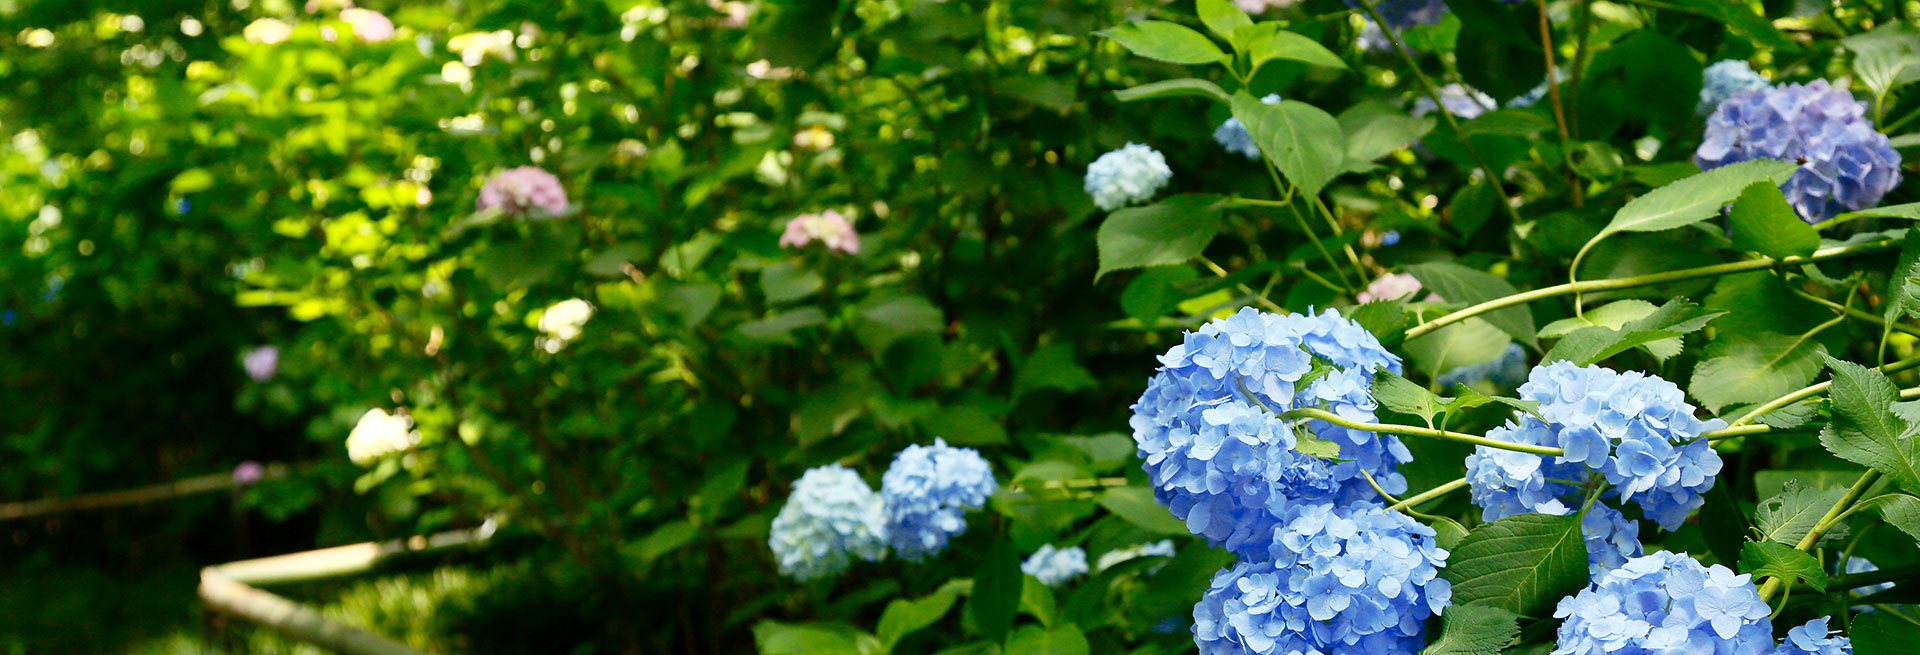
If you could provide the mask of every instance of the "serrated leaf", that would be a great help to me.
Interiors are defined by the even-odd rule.
[[[1920,541],[1920,499],[1904,494],[1887,494],[1863,501],[1861,505],[1870,507],[1880,513],[1884,520],[1917,541]]]
[[[1328,113],[1305,103],[1290,100],[1272,104],[1264,103],[1243,91],[1234,94],[1231,101],[1233,116],[1240,120],[1265,155],[1303,196],[1316,196],[1332,179],[1344,170],[1345,140],[1338,122]]]
[[[1630,322],[1643,318],[1657,310],[1658,306],[1646,300],[1628,299],[1613,302],[1586,312],[1582,315],[1554,321],[1541,329],[1539,336],[1543,338],[1559,338],[1584,327],[1601,326],[1620,329]],[[1658,360],[1663,361],[1679,354],[1685,345],[1680,336],[1648,342],[1639,346]]]
[[[938,591],[918,599],[897,599],[888,604],[880,619],[877,629],[877,637],[886,648],[891,649],[906,635],[927,627],[938,621],[947,613],[958,598],[957,590],[950,587],[943,587]]]
[[[1761,502],[1755,509],[1755,525],[1763,539],[1789,546],[1796,546],[1812,529],[1827,511],[1846,494],[1847,489],[1837,487],[1815,490],[1804,488],[1798,480],[1789,479],[1783,485],[1781,492]]]
[[[1199,65],[1225,61],[1229,58],[1215,43],[1199,32],[1180,24],[1162,21],[1137,21],[1108,29],[1101,34],[1113,39],[1135,54],[1152,59],[1176,64]]]
[[[1565,359],[1579,365],[1585,365],[1604,360],[1632,348],[1697,331],[1725,312],[1711,311],[1676,297],[1646,316],[1629,322],[1617,329],[1598,326],[1576,330],[1560,340],[1541,360],[1542,364]]]
[[[1479,526],[1457,545],[1440,575],[1452,584],[1454,605],[1485,605],[1509,610],[1522,615],[1540,615],[1560,599],[1584,587],[1588,576],[1587,553],[1578,515],[1557,516],[1530,513],[1510,516]]]
[[[1442,627],[1438,638],[1421,651],[1421,655],[1497,655],[1519,635],[1519,615],[1502,608],[1479,605],[1449,607],[1443,614]]]
[[[1628,202],[1592,240],[1596,241],[1615,233],[1659,231],[1682,227],[1717,215],[1720,208],[1735,200],[1748,185],[1763,180],[1782,181],[1798,167],[1792,163],[1767,159],[1757,159],[1721,167],[1694,175],[1651,191]]]
[[[1376,371],[1374,383],[1370,393],[1380,405],[1397,412],[1417,416],[1430,423],[1434,417],[1444,409],[1439,397],[1427,389],[1382,367]]]
[[[1500,396],[1490,396],[1482,393],[1465,384],[1456,384],[1454,390],[1457,397],[1452,399],[1442,399],[1443,404],[1447,405],[1449,412],[1469,409],[1494,403],[1506,405],[1519,412],[1528,414],[1544,422],[1550,422],[1539,410],[1540,402]]]
[[[1888,281],[1888,296],[1882,318],[1890,323],[1904,315],[1909,318],[1920,318],[1920,230],[1908,230],[1904,236],[1902,247]]]
[[[1802,220],[1785,198],[1779,187],[1770,180],[1751,183],[1745,188],[1732,204],[1730,214],[1733,244],[1735,248],[1779,259],[1791,256],[1808,256],[1820,246],[1820,237],[1812,227]]]
[[[1220,197],[1211,195],[1179,195],[1150,206],[1117,210],[1102,224],[1096,237],[1100,262],[1096,279],[1115,270],[1183,263],[1200,254],[1220,230]]]
[[[1792,337],[1780,334],[1722,331],[1704,351],[1705,358],[1696,368],[1688,387],[1691,394],[1715,414],[1728,405],[1762,403],[1804,387],[1816,377],[1823,366],[1822,358],[1826,353],[1825,345],[1807,336]]]
[[[1516,294],[1517,290],[1503,278],[1451,262],[1429,262],[1408,267],[1406,272],[1417,277],[1425,289],[1450,302],[1464,303],[1472,305]],[[1526,345],[1533,346],[1537,344],[1533,313],[1526,305],[1521,304],[1482,314],[1479,317]],[[1478,361],[1490,360],[1491,356]]]
[[[1820,441],[1829,451],[1843,459],[1871,467],[1883,473],[1909,493],[1920,489],[1920,440],[1911,437],[1907,422],[1892,413],[1891,407],[1899,397],[1896,387],[1879,371],[1828,356],[1826,360],[1833,373],[1833,383],[1829,395],[1834,414],[1833,420],[1821,430]]]
[[[980,634],[989,641],[1003,642],[1010,629],[1019,606],[1024,576],[1020,569],[1020,562],[1010,538],[1003,535],[993,541],[976,572],[973,589],[967,608]]]
[[[1123,102],[1171,97],[1202,97],[1225,103],[1230,102],[1230,96],[1216,84],[1207,80],[1195,78],[1177,78],[1137,86],[1115,92],[1116,97]]]
[[[1777,577],[1789,583],[1796,579],[1803,580],[1817,591],[1824,593],[1828,576],[1812,555],[1772,541],[1750,541],[1743,546],[1739,562],[1741,571],[1758,577],[1763,576]]]
[[[1230,39],[1234,36],[1236,28],[1253,25],[1251,17],[1235,3],[1230,0],[1197,0],[1196,5],[1197,13],[1202,22],[1211,31],[1222,38]]]
[[[1818,413],[1821,403],[1817,398],[1809,398],[1788,405],[1757,418],[1757,422],[1779,430],[1785,430],[1800,427],[1811,421]]]
[[[1410,322],[1405,304],[1394,301],[1375,301],[1348,308],[1346,312],[1348,317],[1381,341],[1382,345],[1389,348],[1397,347],[1404,339],[1405,332]]]

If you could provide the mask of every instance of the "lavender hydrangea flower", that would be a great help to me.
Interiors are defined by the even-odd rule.
[[[1748,654],[1763,655],[1774,645],[1768,605],[1761,600],[1749,575],[1738,575],[1723,566],[1704,567],[1686,554],[1662,551],[1635,558],[1592,582],[1588,588],[1559,601],[1554,617],[1563,619],[1554,655],[1603,655],[1625,653],[1712,653],[1718,655]]]
[[[1250,134],[1238,119],[1230,117],[1213,132],[1213,138],[1229,152],[1240,154],[1251,160],[1260,157],[1258,145],[1254,143]],[[1277,104],[1283,100],[1278,94],[1270,94],[1260,99],[1265,104]]]
[[[477,205],[478,210],[496,209],[509,215],[525,215],[535,209],[543,210],[549,217],[563,215],[570,206],[565,191],[557,177],[541,168],[529,166],[524,166],[497,173],[484,184],[479,194]]]
[[[1469,119],[1479,116],[1497,105],[1494,99],[1479,91],[1455,83],[1442,86],[1436,90],[1440,100],[1437,105],[1432,97],[1424,95],[1416,98],[1410,115],[1416,117],[1422,117],[1443,106],[1448,112],[1460,119]]]
[[[1242,10],[1250,14],[1258,14],[1271,9],[1284,8],[1296,4],[1301,0],[1234,0],[1235,4]]]
[[[1142,144],[1129,143],[1121,148],[1102,155],[1089,166],[1084,182],[1084,189],[1101,210],[1110,211],[1149,199],[1170,180],[1172,172],[1162,154],[1150,147]]]
[[[990,465],[975,449],[950,447],[937,437],[932,446],[911,445],[899,452],[883,477],[880,495],[883,499],[887,540],[903,558],[914,562],[944,550],[950,538],[966,531],[965,510],[982,506],[997,487]]]
[[[771,524],[769,543],[782,573],[800,580],[808,580],[836,574],[849,567],[853,557],[875,562],[885,556],[887,527],[881,499],[855,472],[836,463],[810,469],[794,484],[793,492]]]
[[[1708,119],[1704,138],[1693,159],[1703,171],[1747,160],[1769,158],[1803,162],[1780,189],[1805,221],[1818,222],[1845,211],[1870,208],[1899,183],[1901,157],[1865,115],[1866,106],[1843,89],[1835,89],[1824,79],[1805,84],[1785,84],[1737,92],[1719,104]]]
[[[1215,574],[1208,590],[1194,608],[1193,635],[1202,655],[1229,654],[1289,655],[1296,653],[1412,653],[1424,647],[1424,623],[1451,603],[1451,585],[1438,575],[1449,553],[1434,543],[1435,531],[1399,513],[1369,502],[1340,508],[1327,504],[1295,504],[1276,527],[1269,556],[1259,561],[1244,561]]]
[[[1389,493],[1404,492],[1406,481],[1395,468],[1413,458],[1397,437],[1350,429],[1313,419],[1303,423],[1309,434],[1296,434],[1294,426],[1274,414],[1301,407],[1317,407],[1356,421],[1372,421],[1377,407],[1369,390],[1374,370],[1400,371],[1400,361],[1364,329],[1334,312],[1280,316],[1247,308],[1234,315],[1207,323],[1159,358],[1162,365],[1138,401],[1130,422],[1138,452],[1158,500],[1184,521],[1192,532],[1252,560],[1264,557],[1277,518],[1295,502],[1333,502],[1343,504],[1377,497],[1362,472],[1369,474]],[[1340,462],[1296,452],[1300,435],[1332,441],[1340,448]]]
[[[1413,296],[1423,290],[1423,284],[1413,275],[1404,273],[1387,273],[1368,284],[1367,288],[1356,295],[1356,300],[1360,303],[1405,299],[1411,301]],[[1434,302],[1442,300],[1436,294],[1428,293],[1423,302]]]
[[[835,210],[830,209],[816,214],[801,214],[788,221],[778,242],[781,247],[797,249],[815,241],[819,242],[828,249],[856,255],[860,250],[859,236],[851,220]]]
[[[1438,24],[1449,10],[1443,0],[1380,0],[1373,3],[1375,9],[1388,26],[1396,30],[1403,30],[1418,26]],[[1358,0],[1345,0],[1348,6],[1357,9],[1362,9],[1364,5]]]
[[[1725,100],[1740,92],[1768,87],[1769,83],[1763,76],[1753,70],[1745,60],[1722,60],[1707,67],[1704,72],[1702,89],[1699,96],[1698,113],[1705,114],[1712,112]]]
[[[339,17],[353,28],[354,35],[361,41],[369,43],[387,41],[395,35],[395,26],[389,18],[378,11],[362,8],[348,8],[340,11]]]
[[[1088,566],[1084,549],[1078,546],[1056,549],[1051,543],[1042,546],[1021,565],[1022,573],[1033,576],[1048,587],[1055,587],[1065,582],[1088,572]]]
[[[1853,651],[1850,639],[1829,628],[1829,617],[1820,617],[1789,630],[1788,636],[1777,646],[1772,655],[1852,655]]]
[[[279,356],[279,351],[277,347],[269,345],[254,348],[247,351],[243,356],[243,368],[251,379],[256,382],[265,382],[270,380],[276,375]]]

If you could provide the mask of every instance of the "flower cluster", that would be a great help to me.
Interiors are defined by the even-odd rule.
[[[1774,645],[1768,605],[1760,599],[1749,575],[1738,575],[1722,566],[1705,567],[1683,553],[1658,552],[1629,560],[1593,582],[1587,589],[1559,601],[1554,617],[1563,619],[1554,655],[1602,655],[1626,653],[1712,653],[1721,655],[1765,653]]]
[[[1287,519],[1276,526],[1268,560],[1240,563],[1216,573],[1207,592],[1195,607],[1193,632],[1200,653],[1255,653],[1259,654],[1416,652],[1424,646],[1424,623],[1451,602],[1451,586],[1438,573],[1449,553],[1435,544],[1433,530],[1400,513],[1368,502],[1342,507],[1325,504],[1299,505],[1289,509]]]
[[[556,352],[581,334],[584,325],[595,313],[594,307],[587,301],[577,298],[560,301],[544,310],[537,324],[537,328],[544,336],[538,340],[538,345],[548,352]]]
[[[1159,358],[1162,365],[1134,406],[1130,421],[1137,449],[1156,497],[1195,533],[1248,559],[1263,558],[1279,517],[1294,503],[1330,502],[1344,504],[1377,496],[1365,478],[1368,473],[1389,493],[1404,492],[1406,481],[1394,469],[1413,458],[1397,437],[1341,427],[1319,420],[1305,422],[1310,434],[1301,434],[1275,414],[1299,407],[1323,408],[1349,420],[1371,422],[1376,406],[1368,388],[1374,371],[1384,368],[1398,373],[1401,362],[1363,328],[1330,310],[1322,314],[1274,315],[1247,308],[1234,315],[1207,323]],[[1340,460],[1329,460],[1295,451],[1302,436],[1330,441],[1339,447]]]
[[[1442,106],[1449,113],[1462,120],[1474,118],[1484,113],[1498,104],[1494,99],[1479,91],[1456,83],[1438,87],[1437,92],[1439,99],[1438,105],[1432,97],[1422,95],[1415,100],[1411,113],[1415,117],[1422,117]]]
[[[557,177],[541,168],[529,166],[523,166],[497,173],[485,182],[478,196],[477,209],[482,210],[496,209],[506,214],[516,216],[527,215],[534,209],[543,210],[549,217],[563,215],[569,209],[569,201],[565,191]]]
[[[1705,114],[1712,112],[1724,101],[1740,92],[1767,87],[1768,81],[1752,69],[1745,60],[1722,60],[1707,67],[1704,72],[1703,85],[1699,96],[1698,113]]]
[[[1243,124],[1236,118],[1230,117],[1213,131],[1213,138],[1229,152],[1240,154],[1251,160],[1260,157],[1260,150]],[[1283,100],[1278,94],[1270,94],[1260,99],[1265,104],[1277,104]]]
[[[378,11],[362,8],[349,8],[339,11],[339,18],[350,25],[356,38],[364,42],[381,42],[391,39],[395,33],[395,26],[389,18]]]
[[[855,557],[874,562],[885,556],[887,527],[882,500],[855,472],[835,463],[808,470],[794,485],[793,493],[772,522],[769,543],[782,573],[801,580],[818,578],[843,572]]]
[[[1471,384],[1484,381],[1500,387],[1514,386],[1523,383],[1526,379],[1529,371],[1525,349],[1517,343],[1510,343],[1502,352],[1493,359],[1485,362],[1455,368],[1436,377],[1435,383],[1443,387],[1449,387],[1455,384]]]
[[[1361,303],[1406,299],[1410,300],[1424,288],[1422,284],[1414,275],[1403,273],[1387,273],[1368,284],[1367,288],[1356,295],[1356,300]],[[1441,300],[1436,294],[1429,293],[1423,301],[1432,302]]]
[[[1786,84],[1740,91],[1721,102],[1707,120],[1705,135],[1693,159],[1703,171],[1738,162],[1764,158],[1804,162],[1781,187],[1790,203],[1807,222],[1818,222],[1844,211],[1871,207],[1900,182],[1900,155],[1865,115],[1866,105],[1844,90],[1831,87],[1824,79],[1805,84]]]
[[[243,367],[249,378],[256,382],[265,382],[270,380],[276,375],[279,358],[279,349],[273,345],[255,347],[249,350],[243,355]]]
[[[1443,0],[1380,0],[1372,3],[1387,26],[1395,30],[1403,30],[1418,26],[1438,24],[1449,10]],[[1362,8],[1361,0],[1345,0],[1348,6],[1358,9]]]
[[[420,435],[412,430],[412,420],[404,413],[389,413],[382,409],[374,408],[365,413],[351,431],[346,441],[349,459],[354,463],[363,466],[369,465],[386,456],[411,449],[418,441]]]
[[[860,250],[860,240],[852,221],[837,211],[828,210],[815,214],[801,214],[789,220],[778,243],[782,248],[799,248],[817,240],[830,250],[835,250],[848,254],[857,254]]]
[[[1105,211],[1110,211],[1149,199],[1170,180],[1172,172],[1162,154],[1150,147],[1142,144],[1129,143],[1121,148],[1102,155],[1090,165],[1085,176],[1084,187],[1096,206]]]
[[[1054,587],[1088,572],[1088,567],[1085,551],[1080,547],[1074,546],[1056,550],[1052,544],[1043,545],[1021,565],[1022,572],[1034,577],[1047,586]]]
[[[911,445],[899,452],[883,477],[880,495],[884,503],[887,540],[905,559],[917,561],[944,550],[950,538],[965,531],[967,525],[963,515],[966,509],[982,507],[997,487],[991,468],[984,458],[974,449],[950,447],[940,438],[931,446]]]
[[[1837,635],[1836,631],[1830,630],[1827,617],[1820,617],[1789,630],[1788,636],[1773,650],[1773,655],[1852,655],[1853,649],[1849,638]]]

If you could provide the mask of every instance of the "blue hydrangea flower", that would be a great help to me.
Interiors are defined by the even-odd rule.
[[[885,556],[887,526],[881,498],[853,471],[836,463],[808,470],[794,485],[793,492],[771,524],[769,544],[778,561],[780,572],[802,581],[836,574],[848,568],[853,557],[875,562]]]
[[[1871,207],[1899,183],[1901,157],[1865,115],[1866,106],[1843,89],[1834,89],[1823,79],[1806,84],[1784,84],[1738,92],[1721,102],[1708,118],[1704,138],[1693,159],[1703,171],[1738,162],[1764,158],[1804,162],[1781,187],[1791,205],[1807,222],[1818,222],[1843,212]]]
[[[1838,635],[1837,631],[1829,630],[1829,617],[1820,617],[1790,629],[1788,635],[1773,652],[1773,655],[1852,655],[1853,649],[1849,638]]]
[[[1397,245],[1403,236],[1397,231],[1388,231],[1380,234],[1380,243],[1381,247],[1391,247]]]
[[[1268,559],[1241,562],[1214,575],[1209,588],[1194,609],[1193,635],[1202,655],[1225,654],[1291,655],[1297,653],[1412,653],[1424,647],[1424,623],[1451,603],[1451,585],[1438,575],[1449,553],[1435,544],[1433,530],[1401,514],[1368,502],[1342,507],[1322,503],[1293,505],[1276,529]]]
[[[1274,415],[1297,407],[1317,407],[1357,421],[1372,421],[1377,407],[1368,389],[1375,369],[1400,370],[1400,360],[1360,326],[1330,310],[1320,314],[1274,315],[1247,308],[1232,316],[1207,323],[1159,358],[1162,365],[1134,406],[1130,422],[1137,448],[1157,499],[1196,534],[1252,560],[1263,558],[1277,518],[1293,502],[1353,502],[1377,497],[1361,472],[1370,474],[1390,493],[1403,493],[1407,482],[1394,469],[1413,458],[1397,437],[1344,428],[1314,419],[1303,424],[1313,437],[1335,442],[1341,449],[1339,462],[1294,452],[1298,442],[1296,427]]]
[[[1086,574],[1089,570],[1085,552],[1080,546],[1074,546],[1056,550],[1052,544],[1042,546],[1021,565],[1022,573],[1033,576],[1048,587],[1055,587],[1073,578]]]
[[[1439,87],[1437,93],[1440,101],[1437,106],[1432,96],[1422,95],[1415,99],[1411,115],[1415,117],[1422,117],[1444,106],[1446,111],[1463,120],[1474,118],[1484,113],[1497,104],[1492,98],[1476,90],[1455,83]]]
[[[1379,0],[1373,3],[1375,9],[1387,25],[1395,30],[1403,30],[1418,26],[1438,24],[1449,10],[1443,0]],[[1362,3],[1358,0],[1345,0],[1349,7],[1364,11]]]
[[[1499,387],[1517,386],[1525,381],[1529,371],[1525,349],[1517,343],[1510,343],[1502,352],[1493,359],[1482,363],[1459,367],[1443,373],[1435,379],[1436,384],[1447,387],[1457,384],[1466,384],[1470,386],[1478,382],[1487,382]]]
[[[911,445],[899,452],[883,477],[880,496],[883,500],[887,540],[903,558],[914,562],[944,550],[950,538],[966,531],[965,510],[981,507],[997,487],[991,468],[975,449],[951,447],[937,437],[932,446]]]
[[[1099,209],[1110,211],[1149,199],[1170,180],[1172,173],[1163,155],[1152,148],[1142,144],[1128,143],[1122,148],[1103,154],[1090,165],[1085,177],[1084,188]]]
[[[1740,92],[1767,87],[1770,83],[1762,76],[1753,70],[1745,60],[1722,60],[1707,67],[1704,72],[1702,89],[1699,98],[1698,113],[1705,114],[1712,112],[1725,100]]]
[[[1704,567],[1686,554],[1662,551],[1635,558],[1595,580],[1586,589],[1559,601],[1554,617],[1563,619],[1554,655],[1615,655],[1625,653],[1765,654],[1774,646],[1769,606],[1760,599],[1749,575],[1738,575],[1723,566]]]
[[[1589,556],[1590,578],[1596,578],[1622,565],[1628,560],[1643,555],[1643,546],[1638,538],[1639,524],[1628,519],[1619,511],[1597,501],[1581,518],[1583,537]]]
[[[1722,464],[1716,452],[1698,434],[1725,426],[1722,420],[1700,421],[1678,387],[1662,379],[1636,372],[1619,373],[1599,366],[1580,367],[1564,361],[1534,368],[1518,392],[1522,399],[1538,401],[1546,423],[1528,414],[1488,432],[1490,438],[1563,448],[1565,454],[1554,458],[1481,447],[1466,460],[1472,497],[1489,520],[1519,512],[1567,513],[1565,500],[1578,489],[1561,481],[1586,482],[1591,468],[1613,486],[1612,497],[1639,503],[1645,516],[1667,530],[1676,530],[1690,512],[1705,503],[1701,495],[1712,486]]]
[[[1260,152],[1250,134],[1238,119],[1230,117],[1213,132],[1214,139],[1230,152],[1240,154],[1251,160],[1260,157]],[[1283,100],[1278,94],[1270,94],[1260,99],[1264,104],[1277,104]]]

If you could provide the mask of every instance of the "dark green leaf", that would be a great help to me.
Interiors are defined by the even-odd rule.
[[[1758,576],[1777,577],[1789,583],[1796,579],[1803,580],[1817,591],[1824,593],[1828,575],[1812,555],[1772,541],[1750,542],[1744,544],[1740,559],[1740,571]]]
[[[1539,615],[1560,599],[1582,588],[1588,577],[1587,552],[1577,515],[1557,516],[1530,513],[1511,516],[1484,524],[1475,529],[1454,549],[1441,575],[1452,584],[1454,605],[1489,605],[1524,615]]]
[[[1373,162],[1399,149],[1407,147],[1433,129],[1436,120],[1432,116],[1415,118],[1395,107],[1379,101],[1369,101],[1357,104],[1342,112],[1337,119],[1347,140],[1346,157],[1346,170],[1359,172],[1370,169]]]
[[[1758,159],[1715,168],[1653,190],[1627,203],[1593,240],[1598,240],[1618,232],[1638,232],[1667,230],[1691,224],[1715,216],[1722,207],[1733,201],[1752,183],[1764,180],[1777,184],[1798,168],[1794,163],[1767,159]]]
[[[1054,389],[1070,392],[1095,387],[1096,381],[1089,372],[1075,361],[1071,345],[1057,342],[1036,349],[1022,364],[1014,381],[1014,397],[1018,397],[1032,391],[1042,389]]]
[[[1427,389],[1383,368],[1376,371],[1374,383],[1371,392],[1375,400],[1381,405],[1393,411],[1420,417],[1429,422],[1443,409],[1438,396]]]
[[[1179,24],[1161,21],[1139,21],[1117,26],[1101,33],[1118,42],[1136,55],[1171,63],[1192,65],[1215,63],[1225,61],[1229,58],[1215,43],[1199,32]]]
[[[1790,479],[1785,482],[1781,492],[1761,502],[1755,509],[1755,525],[1764,539],[1790,546],[1796,546],[1812,529],[1829,509],[1845,495],[1847,490],[1841,486],[1816,490],[1804,488],[1799,481]]]
[[[1545,338],[1562,338],[1575,331],[1586,327],[1601,326],[1618,329],[1623,328],[1627,323],[1644,318],[1657,310],[1658,306],[1645,300],[1627,299],[1613,302],[1585,312],[1583,316],[1576,316],[1555,321],[1541,328],[1539,336]],[[1646,343],[1639,346],[1660,361],[1664,361],[1680,353],[1684,346],[1683,337],[1672,337]]]
[[[1086,637],[1078,627],[1072,624],[1063,624],[1048,628],[1032,625],[1023,626],[1014,633],[1005,650],[1006,655],[1087,655],[1089,647]]]
[[[1154,205],[1116,211],[1101,225],[1097,237],[1100,265],[1095,280],[1111,271],[1186,262],[1202,252],[1220,228],[1220,197],[1211,195],[1182,195],[1172,197]]]
[[[1803,221],[1787,201],[1777,185],[1769,180],[1755,182],[1749,185],[1732,204],[1730,215],[1733,243],[1735,248],[1779,259],[1791,256],[1808,256],[1820,246],[1820,238],[1810,225]]]
[[[1405,331],[1409,326],[1408,313],[1403,303],[1392,301],[1376,301],[1348,308],[1347,316],[1380,340],[1383,345],[1389,348],[1397,348],[1404,339]]]
[[[1853,363],[1825,357],[1834,377],[1830,397],[1834,413],[1833,421],[1822,429],[1820,441],[1828,450],[1841,458],[1879,470],[1908,492],[1920,491],[1920,440],[1912,437],[1907,422],[1892,413],[1891,406],[1898,398],[1898,390],[1881,372]]]
[[[1421,655],[1497,655],[1519,635],[1519,615],[1504,608],[1484,605],[1457,605],[1444,610],[1440,636],[1421,651]]]
[[[1854,655],[1910,655],[1916,643],[1920,643],[1920,627],[1910,622],[1882,613],[1862,613],[1854,616],[1849,636],[1853,646]]]
[[[958,598],[957,590],[950,585],[919,599],[896,599],[889,604],[881,616],[877,630],[877,637],[887,649],[892,649],[902,637],[931,625],[940,620],[949,610]]]
[[[1920,541],[1920,499],[1904,494],[1887,494],[1864,501],[1862,505],[1871,507],[1879,512],[1887,523],[1892,525],[1917,541]]]
[[[974,579],[974,585],[967,609],[981,635],[988,641],[1001,642],[1005,640],[1019,607],[1024,575],[1020,569],[1020,561],[1010,537],[1004,535],[996,538],[982,559]]]
[[[1823,366],[1822,357],[1827,353],[1823,344],[1804,335],[1797,337],[1765,332],[1721,331],[1715,340],[1706,348],[1703,361],[1696,367],[1688,390],[1703,406],[1716,413],[1729,405],[1762,403],[1804,387],[1816,377]]]
[[[1517,290],[1503,278],[1481,271],[1450,262],[1429,262],[1408,267],[1406,271],[1420,280],[1426,290],[1438,295],[1445,301],[1472,305],[1516,294]],[[1480,317],[1524,344],[1531,346],[1537,344],[1533,313],[1524,303],[1483,314]]]
[[[1458,134],[1465,136],[1480,134],[1487,134],[1517,136],[1530,136],[1556,128],[1553,120],[1533,110],[1524,108],[1510,108],[1485,113],[1463,123]]]
[[[938,333],[945,329],[945,322],[942,311],[926,299],[918,296],[902,296],[889,299],[869,301],[858,310],[854,331],[863,345],[876,356],[884,354],[887,348],[898,340],[915,334]]]

